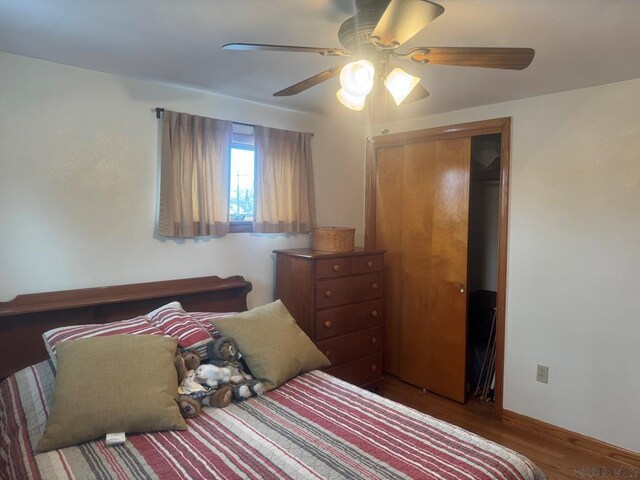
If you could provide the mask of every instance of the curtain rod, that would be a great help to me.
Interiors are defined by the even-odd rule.
[[[164,108],[156,107],[155,110],[157,119],[160,119],[165,109]],[[249,127],[256,127],[254,126],[256,125],[239,122],[232,121],[233,124],[241,125]],[[314,135],[312,132],[311,134],[312,138]]]
[[[157,119],[160,119],[165,109],[164,108],[156,107],[155,110]],[[233,121],[232,123],[245,126],[251,127],[255,127],[255,125],[245,123],[237,122]]]

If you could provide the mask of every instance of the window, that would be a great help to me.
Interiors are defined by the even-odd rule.
[[[230,180],[229,217],[231,221],[252,221],[254,213],[254,150],[249,148],[232,146],[231,151]]]
[[[158,235],[167,237],[188,238],[225,235],[230,232],[290,233],[308,233],[315,223],[315,204],[311,155],[311,134],[266,127],[234,123],[230,121],[165,110],[162,119],[162,141],[159,203],[157,225]]]
[[[229,203],[229,219],[231,232],[251,232],[255,208],[255,161],[253,128],[248,129],[245,125],[234,124],[234,131],[230,154]]]

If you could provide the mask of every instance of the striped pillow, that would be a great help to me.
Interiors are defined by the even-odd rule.
[[[94,337],[115,335],[120,334],[153,335],[158,335],[162,336],[166,333],[152,325],[143,315],[132,319],[102,324],[77,325],[61,327],[50,330],[46,332],[42,335],[46,348],[53,363],[56,365],[56,346],[63,341]]]
[[[169,336],[177,337],[178,341],[178,346],[183,349],[195,349],[203,360],[207,358],[207,344],[213,341],[213,337],[206,328],[205,328],[189,314],[183,310],[180,302],[172,302],[147,314],[146,317],[149,322]]]
[[[221,337],[221,334],[217,330],[215,326],[210,320],[222,318],[230,316],[234,316],[238,314],[238,312],[188,312],[189,315],[204,328],[207,330],[212,337],[217,338]]]

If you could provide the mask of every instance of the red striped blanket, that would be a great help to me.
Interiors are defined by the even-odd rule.
[[[32,452],[43,431],[51,402],[54,377],[50,362],[44,362],[18,372],[0,385],[0,477],[10,479],[90,479],[211,479],[218,478],[371,479],[378,478],[401,479],[544,479],[542,472],[527,459],[512,451],[461,429],[351,385],[318,371],[303,374],[262,397],[231,405],[225,409],[205,408],[197,419],[188,421],[188,431],[130,435],[124,445],[107,447],[102,440],[36,455]]]

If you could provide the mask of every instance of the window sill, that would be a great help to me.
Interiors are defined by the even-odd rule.
[[[244,221],[232,221],[229,225],[229,233],[253,233],[252,222]]]

